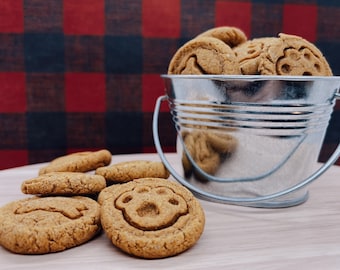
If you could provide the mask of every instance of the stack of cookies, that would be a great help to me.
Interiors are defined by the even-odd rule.
[[[292,76],[296,75],[305,76],[332,76],[332,71],[326,59],[317,47],[303,38],[298,36],[281,33],[276,37],[265,37],[248,40],[245,34],[240,29],[233,27],[218,27],[206,31],[189,41],[179,48],[171,60],[168,69],[168,74],[193,74],[197,75],[201,74],[246,75],[279,75]]]
[[[74,153],[54,159],[44,167],[40,169],[37,177],[23,181],[21,187],[23,193],[36,196],[12,202],[0,208],[0,245],[14,253],[25,254],[43,254],[61,251],[84,243],[95,237],[103,228],[106,234],[115,246],[132,255],[144,258],[161,258],[176,255],[186,250],[195,244],[202,234],[205,221],[204,213],[197,199],[186,188],[168,179],[169,173],[161,162],[141,160],[111,164],[111,153],[106,149],[97,151]]]

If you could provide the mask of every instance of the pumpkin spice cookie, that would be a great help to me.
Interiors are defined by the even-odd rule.
[[[179,48],[172,58],[168,68],[168,74],[194,74],[198,75],[203,74],[241,74],[239,66],[236,57],[232,48],[222,41],[216,38],[203,36],[193,39],[184,44],[181,48]]]
[[[103,167],[98,168],[95,173],[104,177],[108,181],[115,183],[121,183],[130,181],[139,178],[151,177],[162,178],[168,178],[170,175],[168,171],[165,167],[162,162],[142,160],[133,160],[135,161],[130,161],[113,164],[109,166]]]
[[[176,255],[192,247],[198,240],[203,232],[205,221],[205,217],[204,212],[198,200],[183,186],[175,182],[164,179],[156,178],[145,178],[135,180],[127,183],[111,186],[111,196],[107,196],[103,202],[101,208],[101,220],[104,231],[114,245],[129,254],[139,257],[151,259],[156,258],[162,258]]]
[[[22,183],[21,187],[21,191],[25,194],[54,195],[84,195],[97,194],[106,187],[106,182],[105,178],[99,175],[95,175],[76,172],[50,172],[31,179],[26,180]]]
[[[51,172],[85,172],[97,169],[99,167],[105,166],[110,164],[112,156],[110,152],[104,149],[105,150],[79,152],[59,157],[53,160],[48,164],[44,167],[40,169],[39,174],[40,175]]]
[[[100,219],[100,205],[95,201],[86,197],[77,196],[75,197],[34,197],[12,202],[0,208],[0,245],[12,252],[22,254],[43,254],[61,251],[77,246],[86,242],[93,238],[101,230]]]

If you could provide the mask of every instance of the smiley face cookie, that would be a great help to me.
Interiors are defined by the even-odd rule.
[[[138,257],[147,258],[162,258],[172,256],[181,253],[193,246],[199,239],[203,231],[205,222],[205,218],[203,210],[197,199],[186,188],[175,182],[169,180],[158,178],[142,178],[123,184],[114,185],[109,187],[110,191],[102,200],[101,213],[101,220],[103,228],[107,235],[114,245],[127,253]]]
[[[96,235],[101,230],[100,221],[100,205],[95,201],[86,197],[77,196],[75,197],[34,197],[12,202],[0,208],[0,245],[9,250],[15,253],[24,254],[42,254],[61,251],[85,243]]]
[[[99,167],[105,166],[110,164],[112,156],[108,150],[104,149],[103,150],[93,151],[87,151],[74,153],[67,155],[59,157],[53,160],[39,171],[39,175],[51,172],[85,172],[97,169]]]

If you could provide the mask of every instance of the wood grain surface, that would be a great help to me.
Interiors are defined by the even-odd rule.
[[[201,200],[206,216],[206,223],[204,233],[195,246],[180,255],[170,258],[154,260],[146,260],[132,257],[123,253],[112,245],[104,233],[89,242],[78,247],[54,254],[38,255],[20,255],[14,254],[0,247],[0,269],[64,269],[102,269],[240,269],[310,269],[340,269],[340,167],[334,166],[308,187],[310,197],[304,204],[288,208],[276,209],[264,209],[230,205],[217,203]],[[37,175],[39,169],[43,164],[26,166],[0,171],[0,206],[17,199],[24,198],[28,196],[21,193],[20,188],[21,182]],[[160,160],[157,154],[137,154],[135,155],[121,155],[113,156],[112,162],[142,159],[147,160]],[[180,165],[176,154],[166,154],[167,158],[175,167]]]

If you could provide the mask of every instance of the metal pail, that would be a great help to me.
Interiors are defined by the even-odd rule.
[[[199,196],[209,200],[247,206],[272,208],[294,206],[306,201],[308,197],[307,185],[316,179],[334,163],[340,155],[339,145],[326,163],[320,165],[317,161],[334,105],[339,96],[340,77],[284,76],[257,76],[197,75],[161,75],[165,83],[166,95],[159,97],[156,103],[153,122],[153,132],[155,145],[161,159],[174,178]],[[177,152],[183,166],[183,171],[176,171],[164,156],[158,134],[158,117],[160,106],[163,101],[168,101],[174,125],[177,131]]]

